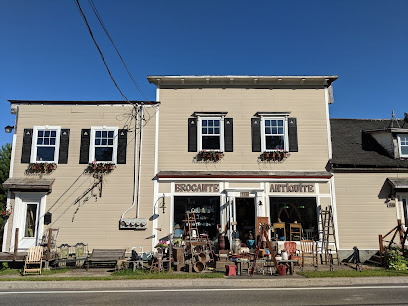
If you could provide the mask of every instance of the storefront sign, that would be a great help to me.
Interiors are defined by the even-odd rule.
[[[284,184],[271,184],[270,187],[270,192],[292,192],[301,193],[305,192],[311,193],[309,192],[314,192],[314,184],[301,184],[303,183],[296,184],[292,184],[286,183]]]
[[[219,192],[219,184],[175,184],[175,192]]]

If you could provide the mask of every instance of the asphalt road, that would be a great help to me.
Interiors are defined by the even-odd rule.
[[[153,305],[157,306],[164,305],[234,305],[408,305],[408,285],[375,285],[359,286],[355,286],[292,288],[201,288],[129,289],[107,288],[95,290],[59,290],[55,289],[45,290],[0,290],[0,305],[134,305]]]

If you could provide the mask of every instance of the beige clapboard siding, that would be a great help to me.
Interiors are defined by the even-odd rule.
[[[328,158],[328,151],[324,89],[241,89],[231,88],[225,89],[211,88],[209,89],[160,89],[161,111],[159,133],[159,170],[320,170],[325,168]],[[259,163],[257,159],[261,153],[251,151],[251,119],[257,111],[291,112],[290,117],[296,117],[298,126],[299,152],[293,152],[289,158],[282,163]],[[224,158],[218,163],[200,163],[194,162],[195,152],[188,152],[188,138],[187,119],[196,111],[213,111],[217,112],[228,111],[226,118],[234,118],[234,152],[226,152]]]
[[[361,249],[378,249],[379,245],[378,240],[378,234],[385,234],[397,225],[397,213],[395,207],[388,207],[385,202],[386,198],[379,196],[387,177],[394,177],[396,173],[335,173],[334,176],[336,196],[336,202],[338,226],[338,231],[341,249],[350,249],[356,246]],[[399,177],[408,177],[408,174],[398,174]]]
[[[70,129],[70,136],[68,164],[60,164],[52,174],[44,176],[55,178],[52,193],[47,196],[46,203],[46,211],[51,210],[53,223],[46,227],[59,228],[58,244],[65,243],[72,244],[78,242],[88,243],[90,248],[117,248],[137,246],[144,246],[148,251],[151,247],[151,239],[146,239],[152,235],[152,222],[148,221],[148,229],[144,231],[119,231],[119,220],[122,213],[132,204],[134,147],[134,131],[128,133],[127,164],[117,165],[115,170],[104,177],[102,197],[97,199],[91,198],[76,211],[78,204],[74,205],[75,200],[92,184],[93,180],[90,174],[82,174],[87,165],[79,164],[79,157],[81,129],[88,128],[92,126],[110,126],[122,128],[125,123],[124,115],[130,111],[131,106],[56,106],[24,105],[19,106],[16,151],[14,163],[14,177],[23,177],[28,164],[21,164],[22,135],[25,128],[32,128],[36,125],[40,126],[47,125]],[[151,120],[145,125],[143,134],[141,195],[139,213],[142,218],[151,218],[153,211],[153,190],[154,164],[155,108],[149,108]],[[124,216],[130,218],[136,216],[136,207]],[[10,246],[10,235],[6,246]],[[134,130],[134,120],[131,128]]]

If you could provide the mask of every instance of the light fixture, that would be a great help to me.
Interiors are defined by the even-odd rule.
[[[260,206],[264,205],[263,204],[262,201],[259,201],[258,204]]]
[[[165,212],[165,207],[166,209],[165,202],[165,195],[163,194],[162,198],[163,200],[161,206],[158,207],[162,209],[163,209],[163,215]]]
[[[11,126],[9,125],[4,128],[6,133],[11,133],[14,128],[14,126]]]
[[[306,207],[303,205],[299,205],[298,208],[300,209],[304,209]]]
[[[288,209],[289,207],[290,206],[286,205],[282,207],[285,209]]]

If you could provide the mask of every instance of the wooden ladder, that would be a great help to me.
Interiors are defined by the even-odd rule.
[[[184,221],[183,219],[184,224],[184,228],[183,233],[184,237],[187,236],[188,236],[188,238],[189,242],[198,240],[199,236],[199,234],[197,224],[196,217],[194,212],[186,212],[186,217]],[[193,237],[193,233],[194,229],[196,233],[196,237],[194,239]]]
[[[325,210],[321,209],[322,234],[321,260],[322,264],[330,264],[332,268],[332,266],[334,261],[333,254],[336,258],[338,266],[340,263],[338,255],[337,243],[334,223],[332,206],[330,204]],[[331,238],[334,243],[335,253],[331,252],[329,245]]]

